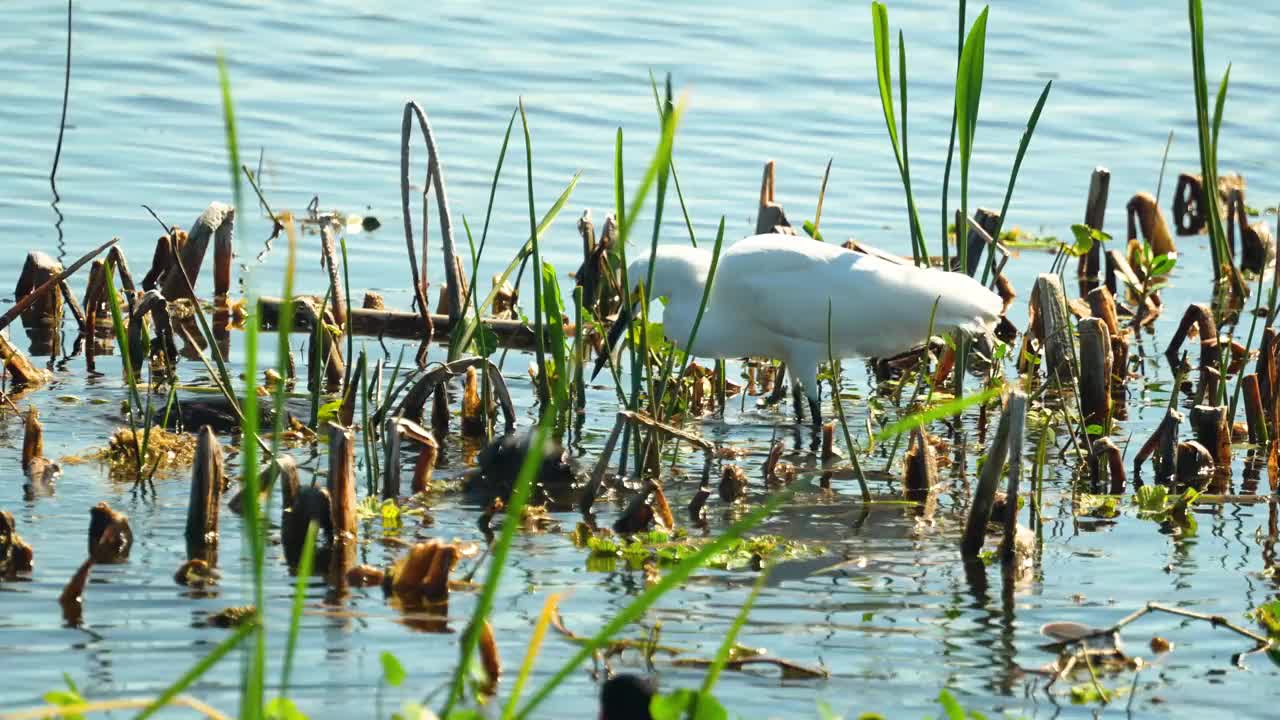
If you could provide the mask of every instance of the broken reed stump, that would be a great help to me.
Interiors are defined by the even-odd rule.
[[[1205,231],[1207,222],[1206,196],[1201,175],[1183,172],[1179,176],[1174,190],[1173,213],[1175,226],[1178,236],[1195,235]],[[1237,174],[1218,175],[1218,190],[1220,202],[1225,206],[1230,201],[1230,195],[1233,190],[1245,191],[1246,184],[1243,177]]]
[[[1196,440],[1208,450],[1215,464],[1224,471],[1229,471],[1231,464],[1231,433],[1228,407],[1224,405],[1198,405],[1192,408],[1189,418]]]
[[[1256,444],[1269,442],[1269,432],[1267,426],[1264,406],[1259,387],[1259,382],[1257,373],[1253,373],[1244,376],[1242,380],[1243,386],[1243,396],[1248,432],[1249,442]]]
[[[33,459],[43,457],[43,427],[38,418],[39,414],[36,406],[29,407],[24,420],[24,434],[22,454],[22,468],[29,472]]]
[[[30,572],[33,568],[33,550],[29,543],[23,540],[17,532],[15,520],[11,512],[0,510],[0,578],[12,578],[18,573]]]
[[[789,222],[781,205],[775,201],[776,178],[776,163],[772,159],[765,163],[764,167],[759,200],[755,234],[779,233],[794,235],[797,234]]]
[[[1247,220],[1248,217],[1242,189],[1231,189],[1227,205],[1227,216],[1224,222],[1226,226],[1228,247],[1234,256],[1236,245],[1235,238],[1238,230],[1240,237],[1240,270],[1257,273],[1262,272],[1274,257],[1275,253],[1274,243],[1269,225],[1264,220],[1250,225]]]
[[[903,485],[906,499],[916,502],[924,502],[938,479],[938,467],[936,453],[927,435],[922,428],[917,427],[911,431],[904,461],[904,470]]]
[[[333,315],[327,310],[305,300],[295,305],[295,326],[304,325],[312,331],[312,346],[307,348],[308,388],[314,391],[323,376],[325,385],[321,387],[336,388],[341,387],[345,374],[345,364],[340,344],[329,329],[335,325]]]
[[[75,627],[81,624],[83,612],[83,595],[91,569],[94,563],[93,559],[89,558],[82,563],[65,586],[59,597],[59,603],[62,609],[64,620],[71,626]]]
[[[1154,255],[1158,256],[1176,252],[1176,246],[1167,224],[1158,206],[1156,198],[1148,192],[1138,192],[1130,199],[1126,206],[1127,228],[1127,241],[1137,242],[1139,230],[1142,237],[1150,246]]]
[[[450,431],[450,413],[448,389],[450,384],[445,380],[438,385],[432,395],[432,410],[430,420],[432,431],[437,437],[447,438]]]
[[[1139,475],[1143,463],[1149,458],[1153,460],[1154,479],[1157,484],[1166,484],[1175,471],[1175,456],[1179,433],[1185,415],[1170,407],[1151,436],[1143,445],[1135,457],[1133,467],[1135,476]]]
[[[1208,304],[1200,303],[1192,303],[1186,310],[1165,351],[1165,356],[1171,367],[1177,367],[1180,354],[1192,326],[1196,327],[1201,342],[1212,341],[1216,344],[1218,337],[1218,329],[1213,317],[1213,312]]]
[[[115,245],[119,239],[112,239],[83,255],[63,271],[27,292],[17,299],[13,306],[0,315],[0,330],[2,330],[34,303],[41,300],[46,293],[56,290],[66,290],[65,280],[103,251]]]
[[[746,473],[737,465],[729,464],[724,467],[718,489],[720,499],[727,503],[733,503],[745,497],[748,487],[748,479]]]
[[[1065,295],[1059,276],[1051,273],[1043,273],[1038,276],[1031,294],[1030,309],[1032,333],[1043,349],[1044,367],[1047,377],[1051,380],[1068,381],[1072,378],[1071,364],[1072,347],[1070,335],[1071,331]]]
[[[421,316],[417,313],[380,309],[352,308],[349,331],[358,336],[421,340],[424,334]],[[483,325],[495,333],[501,346],[516,349],[530,349],[536,346],[536,334],[531,327],[518,320],[486,317],[482,319]],[[259,297],[261,330],[278,330],[280,307],[283,301],[278,297]],[[293,332],[311,332],[314,328],[314,318],[303,309],[309,303],[306,298],[296,297]],[[447,341],[454,327],[447,316],[431,315],[434,330],[433,339]],[[564,324],[564,332],[571,336],[575,330],[573,324]]]
[[[156,275],[156,282],[164,297],[172,301],[178,299],[196,299],[193,293],[210,240],[215,240],[215,245],[222,242],[231,243],[234,236],[234,207],[220,202],[212,202],[199,216],[188,233],[185,241],[167,258],[169,265],[161,271],[152,270]]]
[[[1080,401],[1086,425],[1097,425],[1106,432],[1110,424],[1112,394],[1111,389],[1113,370],[1111,335],[1104,321],[1098,318],[1089,318],[1078,321],[1078,329],[1080,340],[1080,377],[1079,381]]]
[[[353,431],[330,422],[328,426],[329,448],[329,467],[328,490],[331,501],[333,540],[335,544],[354,544],[357,537],[357,527],[355,469],[355,444]]]
[[[300,485],[296,460],[288,455],[281,453],[272,460],[263,464],[259,471],[259,509],[265,507],[268,497],[276,482],[282,482],[282,511],[292,506],[298,493]],[[237,514],[242,514],[245,488],[243,487],[228,501],[228,509]]]
[[[996,251],[995,247],[988,247],[987,238],[991,238],[997,232],[1001,222],[1000,212],[979,207],[974,214],[974,219],[979,227],[985,232],[985,236],[975,228],[969,227],[965,237],[968,247],[967,261],[968,265],[967,273],[973,277],[981,264],[981,260],[985,250],[993,259]],[[962,226],[957,223],[957,235]],[[995,260],[990,260],[994,268]],[[956,261],[958,268],[958,257]]]
[[[223,451],[211,428],[205,424],[198,433],[185,533],[188,559],[203,559],[212,566],[217,565],[218,526],[220,501],[225,481]]]
[[[398,559],[384,575],[384,584],[399,603],[402,609],[416,609],[428,604],[447,603],[449,598],[449,576],[462,554],[457,545],[431,540],[413,545],[405,556]]]
[[[15,300],[20,300],[38,288],[55,279],[64,269],[61,264],[45,253],[38,251],[32,251],[27,256],[14,291]],[[63,294],[58,291],[48,291],[34,299],[30,305],[21,313],[23,324],[29,329],[57,327],[61,323],[63,303]]]
[[[1095,230],[1102,231],[1109,191],[1110,174],[1107,168],[1099,166],[1092,171],[1086,204],[1084,224]],[[1102,248],[1100,243],[1093,243],[1088,252],[1079,258],[1077,275],[1087,280],[1096,282],[1101,269],[1101,258]]]
[[[9,338],[0,331],[0,359],[3,363],[3,367],[10,377],[12,384],[19,387],[40,385],[52,378],[52,372],[35,366],[17,347],[13,345]]]
[[[1177,447],[1174,480],[1177,485],[1201,489],[1205,477],[1213,473],[1216,467],[1212,454],[1201,442],[1192,440],[1179,443]]]
[[[105,501],[99,503],[90,510],[90,524],[88,534],[88,548],[89,556],[95,563],[106,564],[117,564],[127,561],[133,542],[133,536],[127,515],[113,510]]]
[[[1026,395],[1020,390],[1014,390],[1009,397],[1005,412],[1009,417],[1007,485],[1005,495],[1006,510],[1000,548],[1000,554],[1005,563],[1015,560],[1017,547],[1018,525],[1017,521],[1018,497],[1022,465],[1022,452],[1026,412],[1028,403]]]
[[[496,409],[496,405],[490,397],[489,407],[485,409],[479,382],[478,375],[474,367],[468,367],[466,371],[462,401],[460,426],[463,435],[469,437],[486,438],[491,428],[491,423],[486,420],[491,420]]]
[[[1124,494],[1126,483],[1126,477],[1123,464],[1123,457],[1119,448],[1111,438],[1105,436],[1093,440],[1090,450],[1089,462],[1091,481],[1094,492],[1099,492],[1099,488],[1108,485],[1108,494],[1119,495]]]
[[[1010,439],[1013,415],[1019,406],[1025,414],[1025,397],[1014,390],[1006,402],[1005,410],[1001,414],[991,448],[983,465],[974,492],[961,543],[962,556],[968,561],[976,559],[984,543],[987,526],[990,520],[999,480],[1004,471],[1005,462],[1010,450]],[[1019,447],[1013,451],[1021,454],[1023,448]],[[1014,397],[1021,397],[1015,404]]]

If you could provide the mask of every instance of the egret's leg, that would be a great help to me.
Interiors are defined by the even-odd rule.
[[[802,402],[802,398],[804,394],[804,390],[800,382],[797,381],[792,383],[792,388],[793,404],[797,423],[803,422]]]
[[[820,429],[823,423],[819,400],[814,397],[809,397],[808,400],[811,412],[812,419],[814,427]]]

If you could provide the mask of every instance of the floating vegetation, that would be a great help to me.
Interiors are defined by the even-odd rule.
[[[152,427],[146,440],[146,454],[141,459],[143,466],[157,471],[177,469],[187,467],[195,460],[196,438],[193,434],[173,432],[160,427]],[[143,443],[143,431],[120,427],[109,438],[107,446],[93,453],[95,459],[108,466],[113,476],[121,477],[131,475],[139,463],[139,457]]]
[[[588,567],[597,571],[613,571],[620,559],[624,568],[641,571],[647,562],[655,562],[662,567],[676,565],[695,555],[709,544],[710,539],[690,536],[685,530],[652,530],[628,536],[620,536],[603,529],[593,530],[581,522],[571,535],[575,546],[589,551]],[[802,542],[775,535],[763,535],[736,539],[707,558],[704,565],[710,568],[728,570],[757,569],[767,563],[783,560],[815,558],[824,555],[827,549],[820,544]]]

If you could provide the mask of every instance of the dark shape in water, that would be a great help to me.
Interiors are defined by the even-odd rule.
[[[649,708],[650,702],[656,691],[656,684],[652,679],[632,674],[619,674],[608,680],[602,686],[600,700],[600,720],[652,720]]]
[[[481,451],[477,458],[477,468],[465,476],[464,485],[466,492],[486,502],[496,497],[508,500],[530,446],[532,436],[528,433],[513,434],[497,438]],[[576,465],[567,455],[559,441],[548,439],[541,451],[542,461],[536,477],[530,503],[537,505],[549,503],[556,507],[572,507],[580,487]]]

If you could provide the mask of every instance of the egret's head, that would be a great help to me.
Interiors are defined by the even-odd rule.
[[[627,280],[630,292],[609,332],[604,349],[597,361],[593,379],[609,358],[613,348],[618,345],[630,324],[637,304],[643,299],[649,301],[660,298],[668,302],[700,302],[710,267],[710,255],[707,251],[683,245],[675,246],[664,245],[658,247],[651,260],[648,254],[630,264],[627,269]]]
[[[707,252],[690,246],[665,246],[660,246],[652,261],[652,287],[645,287],[643,296],[636,294],[637,290],[649,281],[651,263],[648,254],[628,265],[627,277],[632,289],[632,303],[637,302],[642,297],[650,301],[661,298],[669,301],[674,296],[699,299],[709,270],[709,256]]]

